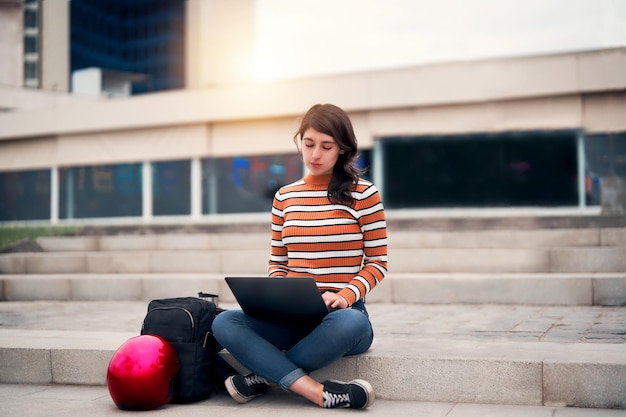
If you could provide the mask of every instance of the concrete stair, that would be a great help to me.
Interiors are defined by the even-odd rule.
[[[368,298],[368,303],[445,304],[505,304],[622,306],[626,304],[626,273],[561,273],[557,274],[539,273],[409,273],[403,274],[390,274],[385,280]],[[66,301],[129,301],[138,300],[147,301],[157,298],[191,295],[201,291],[219,294],[223,302],[234,302],[234,298],[224,281],[224,274],[183,273],[148,273],[99,273],[7,274],[0,275],[0,293],[5,301],[43,301],[47,300]],[[228,274],[237,276],[242,274]]]
[[[389,255],[393,273],[435,272],[440,273],[462,272],[481,273],[567,273],[626,272],[626,228],[542,230],[439,231],[389,230]],[[183,234],[99,236],[40,238],[35,241],[42,251],[33,253],[8,253],[0,256],[0,273],[7,274],[88,273],[190,272],[232,274],[264,273],[267,265],[269,238],[267,233],[233,233],[223,232],[211,234]]]
[[[389,230],[390,274],[367,300],[377,335],[375,345],[367,354],[345,358],[316,375],[344,379],[359,377],[372,381],[380,399],[613,408],[626,408],[626,228],[619,226],[554,227],[546,228],[521,227],[445,230],[418,229],[399,223]],[[24,310],[42,308],[40,317],[65,315],[68,324],[7,326],[0,322],[0,383],[105,385],[106,366],[113,352],[128,338],[137,334],[140,327],[116,325],[116,319],[121,323],[141,323],[148,299],[193,295],[200,291],[218,293],[225,308],[237,307],[222,278],[226,275],[264,275],[268,253],[269,233],[253,229],[252,233],[237,230],[185,233],[97,234],[77,237],[36,239],[38,252],[13,252],[0,254],[1,312],[6,319],[28,315]],[[468,323],[464,331],[459,329],[459,323]]]
[[[314,377],[343,379],[366,378],[376,387],[377,398],[386,400],[487,403],[534,406],[562,406],[608,408],[626,408],[626,358],[624,341],[626,310],[602,307],[554,307],[537,309],[533,306],[429,306],[377,303],[369,307],[377,337],[372,348],[365,354],[343,359],[315,373]],[[125,340],[138,334],[146,307],[144,302],[96,302],[24,302],[2,303],[2,312],[14,318],[29,318],[20,324],[4,325],[0,328],[0,383],[13,384],[106,385],[106,367],[111,356]],[[221,352],[227,359],[232,361],[227,352]],[[615,334],[606,332],[612,326]],[[236,306],[223,304],[227,308]]]

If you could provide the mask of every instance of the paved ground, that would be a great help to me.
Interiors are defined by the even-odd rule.
[[[220,417],[226,416],[249,417],[290,417],[296,415],[303,417],[338,415],[342,413],[358,413],[370,417],[568,417],[626,417],[626,410],[583,409],[577,408],[449,403],[399,401],[377,401],[365,411],[349,410],[323,410],[298,397],[276,389],[264,396],[244,405],[236,404],[230,397],[220,395],[198,403],[181,405],[170,404],[156,410],[141,412],[122,411],[116,408],[109,395],[106,387],[10,385],[0,385],[0,417],[100,417],[133,415],[143,417],[157,416],[180,417],[195,417],[199,416]]]
[[[553,306],[499,305],[431,305],[383,304],[369,303],[368,308],[378,339],[387,334],[400,335],[418,335],[427,339],[435,338],[500,341],[626,344],[626,307]],[[148,304],[143,302],[56,302],[43,301],[39,302],[0,302],[0,329],[72,330],[138,332]],[[237,306],[225,304],[224,308],[233,308]]]

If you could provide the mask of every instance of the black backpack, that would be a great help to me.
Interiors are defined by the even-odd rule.
[[[141,334],[158,335],[169,341],[179,355],[180,370],[174,380],[172,403],[184,403],[198,401],[208,398],[212,393],[223,389],[223,381],[229,372],[234,375],[235,371],[217,354],[222,348],[215,339],[211,331],[211,326],[216,315],[223,311],[213,302],[202,298],[192,297],[173,298],[152,300],[148,306],[148,310],[142,325]],[[207,296],[216,299],[216,295],[199,293],[200,296]]]

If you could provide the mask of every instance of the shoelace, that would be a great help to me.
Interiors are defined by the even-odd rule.
[[[247,386],[259,385],[263,384],[264,385],[269,385],[267,380],[264,378],[254,374],[252,375],[246,376],[244,377],[244,381]]]
[[[349,405],[350,401],[350,398],[348,393],[339,394],[326,391],[323,391],[323,396],[324,408],[332,408],[338,405]]]

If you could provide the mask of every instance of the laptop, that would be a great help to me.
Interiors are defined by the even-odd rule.
[[[313,278],[250,277],[226,277],[225,279],[242,310],[249,316],[280,321],[295,321],[320,322],[329,311]]]

